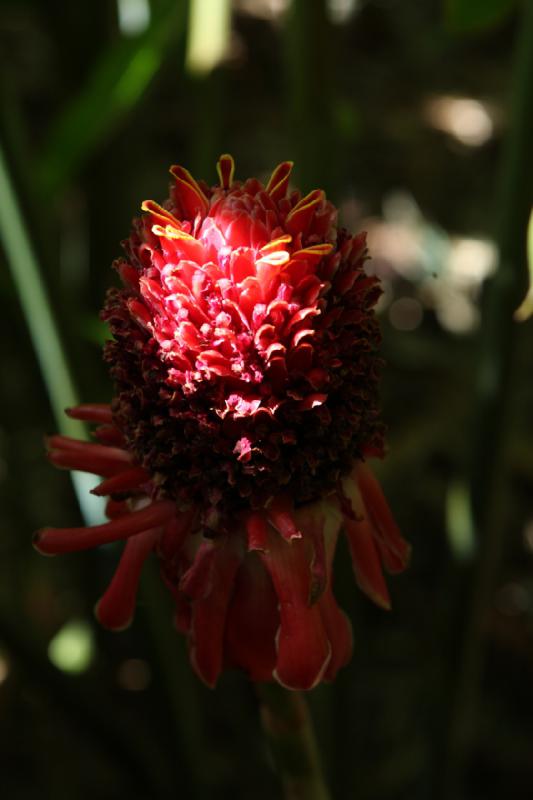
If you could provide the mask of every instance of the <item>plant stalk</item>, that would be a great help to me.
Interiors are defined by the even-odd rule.
[[[287,690],[275,684],[255,684],[260,703],[260,713],[262,726],[270,746],[275,765],[281,780],[286,800],[330,800],[330,794],[323,777],[319,752],[307,703],[302,693]]]

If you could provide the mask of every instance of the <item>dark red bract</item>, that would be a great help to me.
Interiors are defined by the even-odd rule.
[[[37,542],[40,552],[57,553],[127,539],[119,568],[96,613],[104,625],[119,629],[131,620],[142,562],[152,550],[158,554],[164,579],[176,598],[178,626],[189,638],[192,663],[200,676],[212,686],[224,665],[244,668],[254,680],[277,680],[287,687],[309,689],[322,679],[332,679],[351,654],[351,628],[332,595],[332,563],[339,529],[347,533],[358,583],[378,604],[389,606],[380,561],[392,572],[404,569],[409,551],[394,523],[380,489],[363,459],[382,454],[382,429],[378,418],[377,385],[379,332],[373,309],[380,292],[377,280],[364,272],[365,235],[353,237],[336,227],[336,211],[319,189],[304,196],[288,190],[291,162],[279,164],[265,187],[257,180],[233,181],[233,159],[223,155],[218,164],[220,184],[211,188],[197,182],[183,167],[173,167],[170,197],[163,207],[148,200],[125,245],[126,257],[115,262],[125,288],[110,290],[103,313],[113,335],[104,352],[118,391],[111,405],[88,405],[69,410],[71,415],[98,424],[95,444],[54,437],[49,441],[50,459],[58,466],[92,472],[105,478],[94,492],[109,496],[109,523],[93,528],[40,531]]]

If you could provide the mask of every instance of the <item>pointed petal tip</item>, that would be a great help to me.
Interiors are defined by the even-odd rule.
[[[193,668],[195,673],[205,686],[210,689],[215,689],[218,681],[219,671],[218,671],[213,674],[209,671],[201,668],[198,664],[196,657],[196,652],[193,646],[190,651],[189,657],[191,665]]]
[[[358,581],[359,588],[371,601],[384,611],[392,611],[392,606],[389,596],[380,593],[367,585],[364,585]]]

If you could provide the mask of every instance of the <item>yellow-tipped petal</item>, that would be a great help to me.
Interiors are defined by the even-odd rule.
[[[222,154],[217,163],[217,172],[220,180],[220,184],[223,189],[229,189],[233,181],[235,169],[235,163],[233,157],[229,154]]]

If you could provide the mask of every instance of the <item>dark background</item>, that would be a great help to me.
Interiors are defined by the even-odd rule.
[[[240,674],[227,673],[214,693],[200,685],[188,666],[183,642],[173,633],[170,604],[153,563],[146,571],[137,617],[129,631],[116,635],[97,629],[91,610],[114,569],[114,548],[45,560],[31,549],[31,531],[43,525],[82,524],[70,477],[48,466],[42,438],[62,424],[57,411],[74,400],[55,350],[50,308],[79,398],[107,402],[112,391],[99,353],[105,332],[97,318],[105,290],[116,278],[109,268],[144,198],[165,199],[169,164],[180,163],[211,183],[216,181],[215,161],[223,151],[235,155],[238,177],[267,177],[279,160],[295,160],[295,182],[305,190],[324,186],[349,229],[369,231],[370,267],[382,277],[385,292],[380,307],[386,365],[381,386],[390,455],[377,469],[403,533],[414,547],[411,569],[389,580],[394,611],[377,610],[355,587],[346,549],[339,548],[335,591],[354,624],[355,656],[333,686],[321,686],[310,697],[329,782],[337,800],[530,798],[533,784],[533,527],[532,322],[511,319],[527,287],[525,244],[532,178],[526,131],[531,128],[531,2],[448,0],[233,0],[230,31],[216,24],[226,0],[212,0],[196,38],[191,3],[163,0],[91,0],[5,0],[0,4],[2,180],[0,198],[4,247],[0,277],[0,794],[7,800],[110,800],[116,798],[276,798],[280,792],[260,733],[254,691]],[[206,63],[193,56],[198,41],[209,57]],[[217,56],[217,29],[223,40],[223,54]]]

